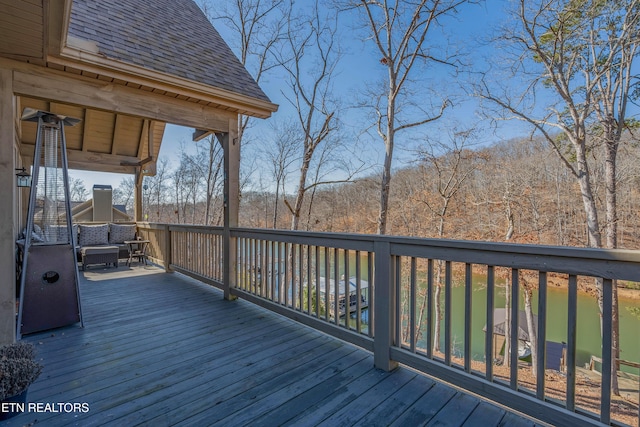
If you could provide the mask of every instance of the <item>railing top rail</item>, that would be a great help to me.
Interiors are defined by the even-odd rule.
[[[640,281],[640,251],[569,247],[506,243],[412,238],[399,237],[391,240],[391,253],[395,255],[440,259],[449,261],[498,266],[512,268],[554,272],[621,280]]]
[[[346,233],[295,231],[290,230],[245,228],[236,227],[231,229],[231,236],[238,237],[271,240],[289,243],[331,247],[354,250],[373,251],[373,243],[382,241],[390,243],[392,255],[419,257],[488,265],[590,276],[623,280],[640,281],[640,250],[606,249],[478,241],[458,240]],[[171,230],[180,230],[220,233],[224,228],[198,225],[141,223],[146,227],[169,226]]]
[[[224,227],[214,226],[192,225],[181,224],[179,225],[168,225],[170,231],[185,232],[193,232],[209,234],[222,234],[224,230]]]
[[[157,229],[163,229],[168,226],[171,231],[185,231],[211,233],[221,233],[225,229],[220,226],[214,226],[191,224],[182,224],[160,223],[141,222],[137,222],[138,228]]]
[[[288,243],[293,243],[309,245],[332,247],[343,249],[366,251],[373,251],[373,245],[376,239],[381,236],[371,235],[343,233],[313,232],[271,229],[231,228],[231,236],[238,237],[272,240]]]
[[[640,262],[640,250],[611,249],[542,245],[499,242],[445,239],[393,236],[380,236],[378,237],[391,239],[391,244],[397,247],[401,245],[405,247],[418,246],[425,246],[438,248],[466,249],[491,252],[516,253],[545,256],[576,257],[591,259],[636,262]]]

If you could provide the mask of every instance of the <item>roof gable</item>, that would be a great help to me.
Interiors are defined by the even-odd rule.
[[[105,57],[236,93],[266,102],[270,101],[195,3],[191,0],[73,0],[68,34],[72,38],[91,44],[96,53]]]

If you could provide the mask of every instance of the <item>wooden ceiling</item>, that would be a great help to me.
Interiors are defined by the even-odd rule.
[[[20,59],[32,58],[42,60],[44,52],[44,11],[42,0],[24,0],[20,1],[10,0],[0,0],[0,34],[0,55]]]
[[[122,114],[31,98],[19,97],[20,111],[30,108],[81,119],[80,123],[72,127],[64,127],[67,146],[69,167],[74,169],[124,173],[134,173],[136,164],[147,158],[158,159],[165,123]],[[37,126],[35,122],[21,121],[21,155],[32,160],[35,145]],[[141,168],[148,171],[144,174],[153,174],[155,170],[147,169],[143,163]],[[149,152],[149,128],[152,132],[151,149]],[[150,169],[154,167],[153,163],[149,165]]]

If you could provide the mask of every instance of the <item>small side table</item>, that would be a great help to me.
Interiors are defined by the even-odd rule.
[[[131,266],[130,265],[134,258],[138,258],[138,262],[145,263],[143,264],[147,265],[147,258],[146,253],[148,245],[151,242],[148,240],[130,240],[123,242],[128,245],[129,249],[129,257],[127,261],[127,266]]]

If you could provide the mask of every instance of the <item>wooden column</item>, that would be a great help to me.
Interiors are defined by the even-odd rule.
[[[8,69],[0,69],[0,200],[6,201],[0,205],[0,266],[0,344],[4,344],[14,342],[16,329],[15,320],[16,309],[15,290],[15,242],[16,234],[14,229],[15,217],[17,209],[17,193],[16,189],[14,144],[15,144],[15,121],[13,86],[13,72]]]
[[[230,229],[238,226],[239,218],[240,189],[239,182],[240,156],[240,144],[238,138],[238,123],[237,118],[229,119],[229,132],[216,134],[224,150],[224,227],[223,238],[224,242],[223,259],[224,298],[228,300],[232,300],[237,298],[230,293],[230,289],[236,286],[237,273],[237,262],[236,258],[237,252],[237,243],[236,239],[231,237],[230,233]]]
[[[374,244],[375,259],[374,288],[374,308],[375,316],[373,328],[374,328],[374,364],[376,368],[386,371],[390,371],[394,369],[398,366],[397,362],[392,360],[390,354],[391,347],[394,343],[395,319],[395,291],[393,287],[394,277],[392,266],[393,260],[390,249],[390,245],[388,241],[377,240]]]
[[[141,172],[141,168],[137,166],[135,175],[134,194],[134,218],[136,222],[144,221],[143,214],[143,197],[142,186],[143,176]]]
[[[171,235],[170,225],[166,224],[164,227],[164,231],[165,239],[164,237],[163,255],[163,259],[165,271],[166,273],[173,272],[171,266],[172,260],[171,256],[172,256],[171,252],[172,248]]]

